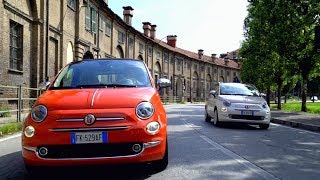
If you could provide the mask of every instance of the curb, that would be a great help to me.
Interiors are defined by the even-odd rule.
[[[295,128],[307,130],[315,132],[320,132],[320,127],[318,126],[307,124],[302,123],[298,122],[287,121],[275,118],[272,118],[271,121],[273,123],[289,126]]]

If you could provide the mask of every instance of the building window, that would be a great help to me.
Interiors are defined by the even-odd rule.
[[[221,70],[220,73],[221,77],[223,74],[223,70]]]
[[[125,35],[122,31],[118,30],[118,42],[123,44],[125,41]]]
[[[111,35],[112,29],[111,25],[111,21],[107,19],[106,19],[105,23],[106,31],[105,29],[105,34],[110,37]]]
[[[102,15],[100,13],[99,18],[99,30],[102,31],[103,31],[103,20],[104,22],[103,18],[104,19]]]
[[[69,8],[72,8],[70,9],[75,10],[76,4],[76,0],[68,0],[68,4],[67,2]]]
[[[164,61],[167,63],[169,59],[168,53],[164,53]]]
[[[134,39],[131,37],[129,37],[129,46],[132,47],[134,46]]]
[[[139,53],[143,53],[143,51],[144,47],[142,43],[139,43]]]
[[[230,71],[227,71],[227,76],[231,75],[230,74]]]
[[[152,55],[152,47],[150,45],[148,48],[148,56],[151,57]]]
[[[207,67],[207,72],[210,73],[210,67]]]
[[[173,56],[172,56],[170,60],[170,63],[173,64],[175,60]]]
[[[235,71],[234,73],[233,71],[233,75],[234,77],[237,76]]]
[[[185,68],[187,68],[187,60],[185,60],[183,61],[184,67]]]
[[[22,71],[23,69],[23,54],[22,50],[23,44],[23,37],[22,39],[23,31],[23,26],[13,21],[10,21],[10,69],[12,69]]]
[[[218,73],[217,72],[217,69],[214,69],[214,74]]]
[[[191,67],[191,61],[189,59],[188,64],[188,69],[192,68]]]
[[[197,64],[194,64],[194,69],[197,70],[198,66],[197,68]]]
[[[89,31],[94,32],[92,33],[96,33],[96,18],[97,14],[96,10],[92,6],[88,5],[86,9],[85,26],[86,24],[85,28]]]
[[[201,66],[201,71],[204,71],[205,67],[203,66]]]
[[[179,71],[181,67],[181,60],[179,59],[177,59],[177,65],[178,63],[177,70]]]
[[[156,58],[156,59],[160,60],[158,59],[161,59],[161,52],[159,51],[157,51]]]

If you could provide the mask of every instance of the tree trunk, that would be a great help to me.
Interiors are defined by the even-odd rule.
[[[302,102],[301,111],[306,112],[307,112],[306,102],[307,88],[307,78],[305,77],[303,77],[302,86]]]
[[[270,98],[271,90],[269,85],[267,88],[267,95],[266,100],[269,107],[270,107]]]
[[[278,101],[277,102],[277,109],[280,110],[281,110],[281,85],[282,84],[278,83],[277,94]]]

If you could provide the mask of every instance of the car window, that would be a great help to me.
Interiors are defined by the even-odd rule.
[[[259,96],[260,93],[259,92],[256,88],[250,85],[242,84],[223,84],[221,85],[220,86],[220,95],[236,95],[253,96]]]
[[[150,87],[151,85],[150,79],[148,75],[146,67],[142,61],[130,60],[91,60],[89,61],[84,61],[68,65],[62,71],[58,76],[55,81],[52,89],[65,88],[72,88],[89,87],[91,86],[96,88],[98,86],[106,87],[107,86],[136,87]]]

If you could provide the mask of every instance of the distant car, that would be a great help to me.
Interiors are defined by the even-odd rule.
[[[209,122],[213,120],[214,125],[219,126],[224,122],[236,122],[248,124],[258,125],[262,129],[266,129],[269,127],[271,116],[270,109],[262,95],[253,85],[238,83],[219,83],[218,87],[214,90],[210,91],[209,97],[205,105],[205,121]]]
[[[318,101],[318,97],[317,96],[313,96],[309,99],[312,101]]]
[[[164,108],[152,77],[143,61],[127,59],[93,59],[70,63],[63,68],[51,83],[43,83],[45,90],[37,100],[24,123],[22,138],[22,155],[27,169],[34,170],[39,166],[85,165],[122,163],[148,163],[157,170],[162,170],[167,167],[168,161],[167,122],[166,112]],[[162,88],[169,87],[171,82],[167,79],[160,79],[157,83]]]

